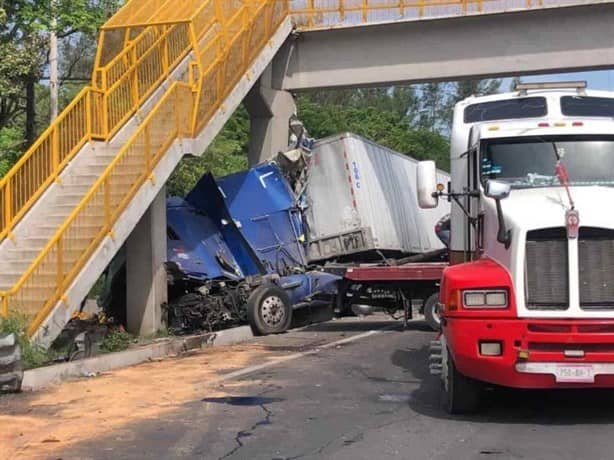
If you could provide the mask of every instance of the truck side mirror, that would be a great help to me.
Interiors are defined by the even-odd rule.
[[[484,192],[485,196],[496,200],[500,200],[504,199],[508,197],[511,191],[511,187],[509,183],[493,180],[488,180],[485,185]]]
[[[504,245],[507,250],[511,246],[512,233],[506,227],[501,205],[501,200],[506,198],[510,195],[511,188],[510,184],[504,182],[493,180],[489,180],[485,183],[484,194],[488,197],[494,199],[496,203],[497,216],[498,220],[498,226],[497,241]]]
[[[438,203],[438,194],[437,181],[436,166],[434,161],[429,160],[419,162],[417,169],[417,190],[419,207],[423,209],[431,209],[437,207]]]

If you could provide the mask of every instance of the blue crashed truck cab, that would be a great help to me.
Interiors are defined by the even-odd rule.
[[[249,321],[255,333],[262,334],[281,332],[290,326],[293,309],[330,304],[337,293],[338,276],[310,268],[305,257],[303,220],[295,196],[279,168],[273,164],[263,164],[248,170],[217,179],[207,173],[185,199],[169,198],[167,208],[168,231],[169,319],[173,329],[184,331],[207,329],[213,330]]]

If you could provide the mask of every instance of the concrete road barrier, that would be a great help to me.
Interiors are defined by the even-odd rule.
[[[9,392],[18,392],[21,387],[24,374],[22,369],[21,354],[20,348],[15,334],[0,334],[0,393]]]
[[[120,352],[106,354],[87,359],[43,367],[26,371],[23,376],[23,382],[21,386],[23,391],[36,391],[70,378],[87,377],[93,377],[103,372],[130,366],[153,360],[182,354],[192,350],[210,347],[238,344],[254,338],[249,326],[242,326],[222,331],[190,336],[165,339],[152,344],[136,347]]]

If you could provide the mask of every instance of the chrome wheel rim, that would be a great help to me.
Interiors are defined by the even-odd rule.
[[[272,327],[276,327],[284,321],[286,315],[283,301],[277,296],[270,296],[265,298],[261,305],[261,317],[263,321],[267,326]]]

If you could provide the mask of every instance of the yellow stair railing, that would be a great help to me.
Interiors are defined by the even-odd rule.
[[[187,2],[197,6],[189,18],[180,20],[187,25],[191,36],[189,49],[195,56],[193,73],[196,79],[192,84],[180,81],[173,83],[98,179],[90,190],[11,290],[0,294],[2,314],[7,315],[10,309],[22,312],[33,318],[28,333],[33,334],[65,292],[104,237],[111,233],[113,225],[141,186],[148,180],[153,180],[152,171],[175,140],[195,136],[195,112],[205,117],[197,123],[203,127],[214,114],[208,105],[219,107],[232,88],[232,84],[220,83],[220,78],[232,77],[233,81],[245,73],[251,63],[287,15],[287,3],[282,0],[261,0],[236,4],[236,8],[230,9],[227,1],[223,2],[224,8],[210,9],[216,21],[207,20],[203,10],[222,3],[214,0]],[[195,27],[203,25],[212,33],[197,34]],[[217,50],[211,62],[206,59],[212,46]],[[217,74],[216,80],[205,80],[206,75]],[[126,92],[126,99],[135,100],[136,95]],[[247,51],[250,44],[260,48]],[[111,89],[120,82],[121,78],[108,87]],[[157,66],[160,73],[163,66]]]

